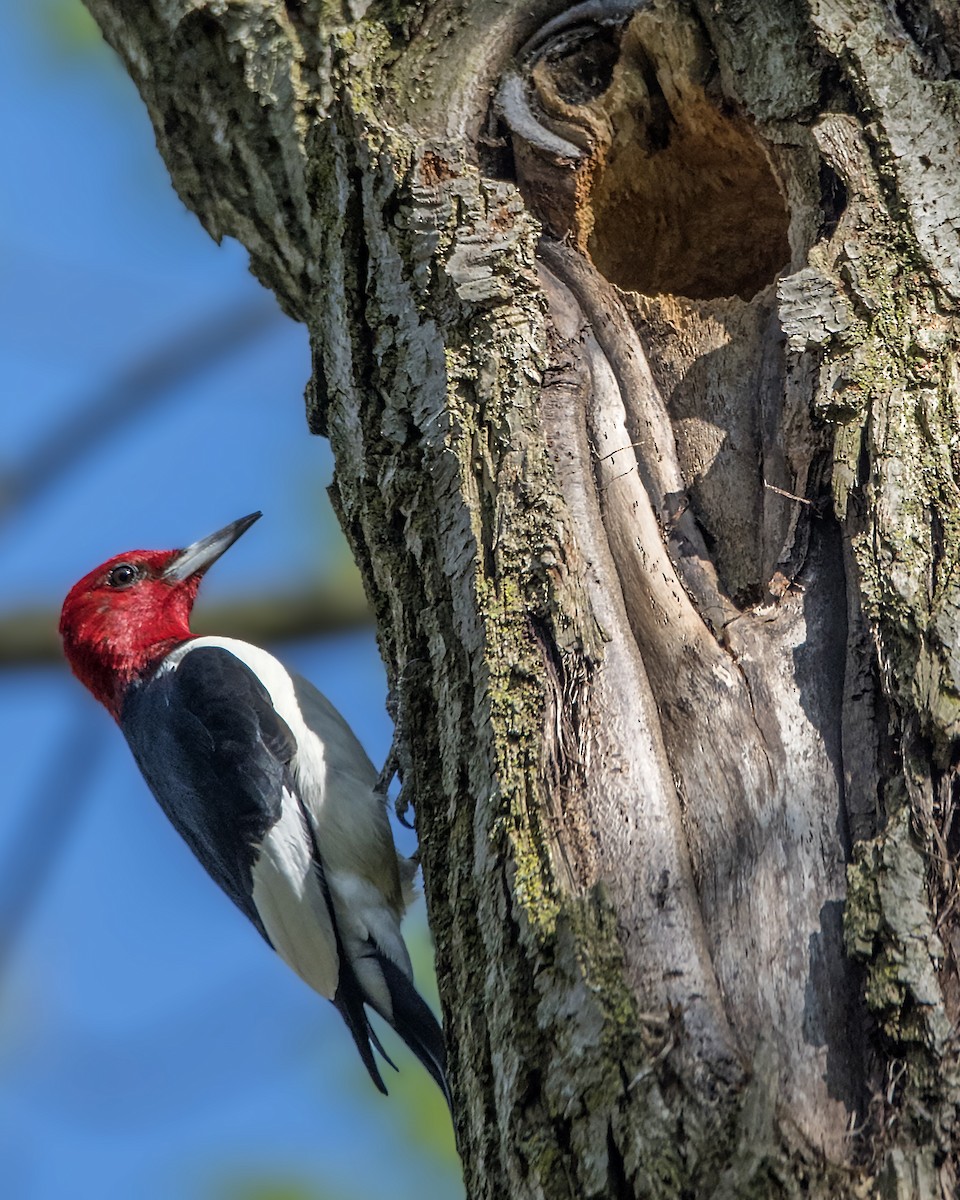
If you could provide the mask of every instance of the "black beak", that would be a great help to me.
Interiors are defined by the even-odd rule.
[[[161,577],[171,583],[178,583],[197,575],[201,575],[248,529],[261,517],[262,513],[258,511],[235,521],[217,532],[198,541],[178,552],[163,572]]]

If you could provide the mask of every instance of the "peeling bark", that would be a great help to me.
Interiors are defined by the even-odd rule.
[[[953,1196],[956,1186],[960,1084],[954,1030],[960,1011],[956,744],[960,721],[958,518],[960,26],[949,0],[651,0],[650,4],[426,1],[343,6],[272,0],[87,0],[144,95],[176,187],[216,238],[228,232],[248,245],[253,270],[311,332],[315,366],[306,401],[312,428],[330,437],[338,465],[330,494],[361,566],[391,681],[403,794],[416,813],[455,1086],[458,1133],[470,1197]]]

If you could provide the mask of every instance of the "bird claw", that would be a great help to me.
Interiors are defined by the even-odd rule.
[[[376,793],[386,797],[391,783],[398,773],[399,761],[395,734],[389,752],[373,788]]]
[[[401,762],[398,727],[395,731],[389,752],[374,787],[376,793],[386,798],[391,784],[395,777],[400,778],[401,786],[394,805],[394,811],[397,819],[405,828],[414,829],[414,824],[406,817],[412,805],[407,797],[408,790],[405,786],[400,772]]]

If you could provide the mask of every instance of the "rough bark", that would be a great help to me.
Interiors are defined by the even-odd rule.
[[[955,874],[956,737],[960,728],[957,435],[960,274],[960,26],[951,0],[657,0],[641,5],[473,0],[333,5],[314,0],[87,0],[144,95],[176,187],[213,235],[241,238],[257,274],[311,331],[315,370],[306,398],[312,427],[330,437],[338,465],[331,495],[364,575],[392,685],[404,797],[415,807],[456,1092],[458,1133],[470,1197],[951,1196],[956,1182],[960,931]]]

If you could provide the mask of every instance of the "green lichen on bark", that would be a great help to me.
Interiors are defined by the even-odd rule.
[[[552,685],[570,702],[600,654],[600,638],[581,593],[536,414],[543,358],[543,309],[533,270],[534,227],[523,217],[512,189],[482,181],[473,169],[435,145],[409,164],[386,137],[372,150],[359,122],[342,121],[316,149],[317,183],[327,180],[329,235],[321,295],[343,297],[347,329],[324,322],[317,337],[326,426],[339,459],[333,494],[381,615],[381,645],[396,689],[413,658],[425,664],[432,698],[419,706],[416,729],[408,727],[423,860],[440,953],[441,985],[452,1035],[476,1056],[459,1064],[473,1103],[479,1103],[495,1059],[505,1109],[495,1119],[512,1127],[530,1167],[548,1189],[580,1171],[584,1196],[606,1194],[609,1125],[615,1142],[627,1135],[633,1098],[624,1091],[620,1070],[639,1069],[644,1047],[635,1043],[635,1006],[624,984],[615,922],[602,902],[578,900],[558,878],[558,834],[543,825],[545,757],[575,762],[578,748],[544,733]],[[542,1131],[524,1108],[530,1064],[542,1061],[548,1045],[557,1083],[548,1092],[556,1121],[570,1129],[566,1140]],[[568,1114],[570,1068],[591,1096],[589,1132]],[[461,1007],[481,961],[490,963],[482,1010]],[[421,239],[430,239],[433,266],[426,272],[417,265]],[[478,920],[452,922],[449,909],[470,909]],[[479,1168],[472,1194],[486,1195]]]
[[[925,860],[910,830],[909,806],[904,805],[890,821],[880,838],[857,844],[855,861],[849,869],[849,888],[844,930],[849,953],[867,963],[867,1000],[888,1036],[901,1044],[916,1043],[939,1052],[949,1029],[939,1005],[939,991],[936,985],[936,966],[943,956],[943,948],[932,926],[927,902]]]
[[[859,141],[846,159],[851,205],[824,256],[856,315],[855,324],[828,349],[823,374],[824,416],[837,422],[833,497],[857,566],[853,581],[874,640],[883,690],[891,701],[881,809],[886,823],[876,837],[856,844],[848,876],[845,934],[848,952],[865,964],[866,997],[893,1065],[882,1085],[887,1103],[898,1110],[902,1136],[916,1147],[904,1162],[920,1169],[919,1147],[934,1141],[939,1156],[952,1154],[960,1083],[942,986],[944,954],[937,921],[940,868],[930,868],[946,850],[928,799],[937,775],[953,758],[960,711],[956,657],[957,563],[960,545],[954,448],[957,426],[956,319],[927,271],[883,164]],[[895,1164],[889,1160],[884,1170],[895,1181]]]
[[[865,613],[876,630],[885,681],[905,710],[919,711],[926,732],[946,747],[960,728],[960,691],[953,650],[957,602],[956,566],[960,547],[960,523],[955,499],[957,483],[947,449],[955,439],[956,388],[951,359],[953,337],[935,335],[945,320],[938,314],[936,293],[918,276],[898,245],[882,237],[882,228],[873,228],[869,249],[860,242],[854,258],[842,251],[833,268],[861,307],[863,327],[854,347],[836,348],[830,362],[831,397],[838,395],[859,420],[845,421],[839,433],[834,498],[839,512],[847,516]]]
[[[849,304],[853,320],[827,347],[821,369],[818,409],[836,428],[833,502],[853,547],[863,611],[875,631],[885,688],[904,713],[918,712],[923,730],[945,760],[960,729],[960,676],[955,651],[958,623],[957,565],[960,548],[957,459],[958,379],[955,365],[960,335],[955,306],[930,276],[927,248],[903,207],[889,146],[843,117],[829,117],[817,130],[825,155],[843,175],[850,197],[835,235],[811,252]]]
[[[910,807],[901,800],[880,836],[857,844],[848,874],[849,886],[844,924],[848,953],[865,964],[867,1002],[895,1059],[903,1069],[890,1075],[887,1103],[900,1093],[899,1115],[920,1147],[934,1139],[941,1152],[948,1151],[956,1131],[960,1100],[960,1073],[952,1029],[944,1011],[938,973],[945,952],[930,913],[926,861],[912,827]]]

